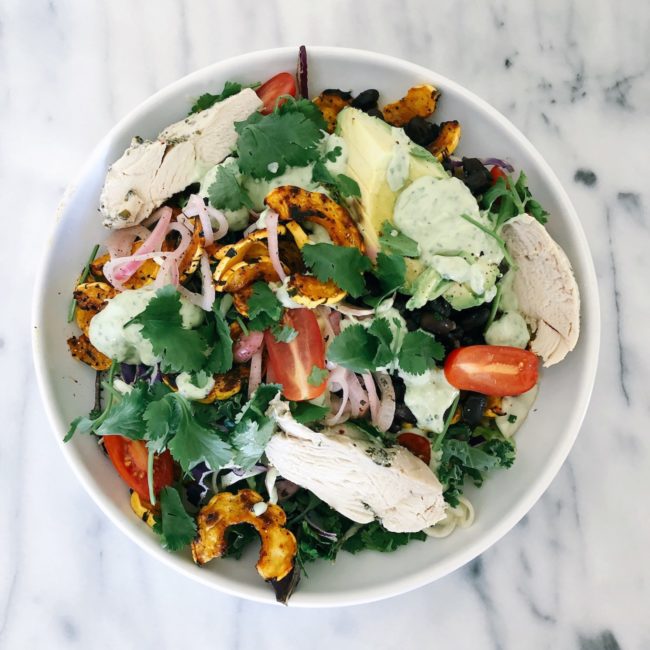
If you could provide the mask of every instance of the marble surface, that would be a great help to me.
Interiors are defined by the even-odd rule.
[[[0,648],[169,648],[206,646],[226,649],[285,648],[571,648],[598,650],[650,648],[650,561],[650,515],[649,368],[647,279],[650,275],[647,154],[650,145],[650,4],[645,0],[437,0],[327,0],[319,4],[297,0],[185,2],[181,0],[5,0],[0,3],[0,177],[6,237],[0,262],[7,311],[0,322],[0,396],[4,426],[0,434]],[[497,107],[527,134],[557,172],[581,215],[593,252],[600,285],[603,318],[602,355],[592,405],[573,453],[545,495],[512,533],[470,565],[428,587],[385,602],[348,609],[312,611],[273,608],[226,597],[191,582],[152,560],[116,530],[83,492],[58,451],[36,390],[29,340],[31,289],[38,255],[61,193],[99,138],[121,116],[163,85],[210,62],[245,51],[300,42],[352,46],[383,51],[427,65],[469,87]]]

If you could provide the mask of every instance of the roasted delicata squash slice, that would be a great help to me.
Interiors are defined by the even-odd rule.
[[[461,129],[459,121],[450,121],[440,123],[440,130],[436,138],[427,148],[437,159],[441,161],[449,157],[455,150],[459,143],[461,135]]]
[[[252,232],[246,237],[246,239],[254,241],[268,240],[268,230],[264,228],[265,229],[259,229]],[[278,224],[277,232],[278,236],[282,236],[286,233],[286,229],[284,225]]]
[[[252,294],[252,286],[248,286],[232,294],[233,300],[233,304],[237,312],[241,315],[248,318],[249,314],[248,305],[248,301]]]
[[[204,243],[200,218],[196,217],[191,220],[192,226],[191,230],[192,234],[192,238],[188,247],[178,265],[181,282],[184,281],[196,271],[199,265],[201,257],[204,251]]]
[[[72,337],[67,340],[68,346],[73,357],[81,361],[96,370],[101,371],[108,370],[111,366],[111,359],[104,355],[93,346],[85,333],[78,337]]]
[[[341,246],[355,247],[365,253],[365,246],[360,232],[356,224],[346,209],[335,201],[324,194],[316,192],[311,192],[295,186],[280,186],[269,193],[265,200],[266,205],[278,213],[282,221],[310,222],[322,226],[328,233],[334,244]]]
[[[504,415],[504,412],[502,408],[502,404],[503,398],[501,397],[489,396],[487,399],[487,405],[485,410],[482,416],[489,418],[495,418]]]
[[[137,492],[131,490],[130,503],[132,509],[135,514],[150,527],[153,527],[155,523],[154,512],[154,507],[148,502],[141,499]]]
[[[198,531],[197,539],[192,543],[192,555],[195,562],[202,565],[214,558],[221,557],[227,549],[226,532],[230,526],[245,523],[252,525],[261,537],[261,549],[256,567],[259,574],[265,581],[280,582],[292,573],[297,551],[297,544],[294,536],[286,527],[286,514],[278,505],[270,504],[257,516],[253,509],[256,504],[261,504],[265,501],[256,491],[245,489],[235,494],[227,492],[218,493],[199,512],[197,517]]]
[[[385,106],[382,111],[384,119],[387,123],[397,127],[404,127],[412,118],[417,117],[426,118],[432,115],[435,110],[440,93],[434,86],[427,84],[411,87],[405,96],[401,99]]]
[[[352,97],[350,92],[343,91],[336,89],[329,89],[323,91],[319,96],[312,100],[319,108],[327,124],[327,129],[329,133],[333,133],[336,127],[338,113],[351,103]]]
[[[234,368],[226,373],[214,375],[215,383],[211,391],[204,399],[198,400],[201,403],[210,404],[216,401],[222,401],[230,398],[239,393],[242,388],[242,380],[248,376],[249,372],[249,365],[236,365]]]
[[[215,286],[216,290],[220,292],[235,293],[257,281],[263,280],[267,282],[278,282],[280,279],[269,257],[263,256],[255,261],[248,262],[246,261],[240,262],[223,274],[220,279],[216,280]],[[289,270],[283,265],[286,273]]]
[[[310,308],[314,308],[322,304],[331,305],[340,302],[347,294],[342,290],[332,281],[323,282],[312,276],[300,274],[294,274],[289,279],[287,287],[288,293],[292,300],[297,303]]]
[[[309,242],[309,238],[307,234],[297,222],[293,221],[289,221],[285,224],[287,229],[291,234],[295,242],[296,246],[300,249]]]
[[[223,247],[217,251],[216,257],[218,264],[213,275],[214,279],[218,282],[225,273],[241,262],[247,260],[258,259],[262,256],[268,256],[268,250],[266,243],[246,238],[235,243]]]
[[[108,301],[118,293],[113,287],[106,283],[100,282],[87,282],[78,285],[74,291],[73,295],[76,301],[78,309],[96,313],[102,310]]]
[[[116,295],[117,291],[108,284],[100,282],[87,282],[77,286],[73,293],[77,306],[75,313],[75,320],[77,325],[84,334],[88,335],[89,326],[92,319],[96,314],[104,308],[108,301]]]

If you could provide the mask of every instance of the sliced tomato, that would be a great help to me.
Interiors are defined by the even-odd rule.
[[[276,101],[283,95],[296,96],[296,82],[294,76],[287,72],[283,72],[274,76],[259,87],[256,91],[257,94],[264,104],[261,112],[264,114],[269,114],[275,109],[276,105],[282,104],[285,100]]]
[[[148,459],[148,451],[143,441],[133,440],[117,435],[104,436],[104,445],[110,458],[122,479],[145,500],[149,502],[149,493],[147,467]],[[158,494],[162,488],[172,483],[174,478],[174,466],[172,457],[168,450],[160,454],[155,454],[153,466],[154,474],[154,494]]]
[[[497,181],[502,178],[507,185],[508,179],[506,174],[500,166],[494,165],[490,171],[490,175],[492,179],[492,185],[496,184]]]
[[[396,439],[397,443],[410,451],[414,455],[421,459],[424,463],[429,464],[431,459],[431,444],[430,440],[423,436],[413,433],[406,432],[398,435]]]
[[[504,346],[478,345],[454,349],[445,360],[444,370],[447,381],[457,389],[477,392],[491,396],[515,396],[530,390],[538,382],[538,358],[532,352],[514,347]]]
[[[297,336],[291,341],[287,343],[277,341],[269,330],[265,334],[265,342],[268,355],[271,376],[283,386],[282,393],[287,399],[297,401],[312,399],[321,395],[325,390],[327,382],[323,380],[319,385],[312,385],[308,380],[314,366],[321,369],[325,368],[325,344],[316,317],[309,309],[302,308],[286,310],[282,323],[293,328],[297,331]]]

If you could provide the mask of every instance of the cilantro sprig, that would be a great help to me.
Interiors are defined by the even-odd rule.
[[[319,243],[302,247],[302,254],[305,264],[319,280],[326,281],[331,280],[339,287],[355,298],[363,295],[365,288],[363,273],[371,269],[372,264],[367,256],[363,255],[357,247],[346,247],[325,243]]]
[[[233,366],[232,345],[229,328],[217,302],[200,327],[192,329],[184,327],[181,311],[182,304],[178,290],[170,284],[158,290],[142,312],[137,315],[126,324],[141,324],[141,335],[151,343],[154,354],[161,358],[161,368],[163,372],[194,372],[205,370],[211,373],[225,373]]]
[[[240,170],[245,174],[255,178],[268,180],[284,173],[288,167],[303,167],[320,158],[319,143],[326,125],[320,110],[309,100],[296,100],[290,99],[278,106],[272,113],[265,115],[255,112],[244,121],[234,124],[238,134],[237,149]]]
[[[327,356],[329,360],[357,373],[372,371],[396,362],[402,370],[410,374],[418,375],[435,366],[435,362],[444,358],[444,348],[432,335],[422,330],[405,333],[399,346],[387,319],[383,317],[374,319],[369,327],[359,324],[350,325],[334,338],[328,349]]]
[[[208,93],[203,94],[197,98],[190,111],[189,115],[191,115],[198,112],[212,107],[213,105],[239,93],[243,88],[256,88],[261,84],[257,83],[247,85],[243,85],[237,82],[230,81],[226,81],[221,92],[215,95]]]
[[[196,535],[196,524],[194,520],[185,510],[179,493],[174,487],[168,486],[161,490],[160,495],[161,514],[157,518],[153,529],[160,537],[162,546],[168,550],[173,551],[181,550],[191,542]]]
[[[217,168],[214,181],[208,188],[208,195],[210,203],[215,209],[234,211],[244,207],[252,210],[253,204],[248,192],[242,186],[237,177],[236,171],[233,165],[222,165]]]
[[[384,252],[388,254],[396,254],[405,257],[417,257],[420,255],[419,246],[417,242],[401,232],[395,225],[388,221],[385,221],[382,226],[382,232],[379,238],[379,242]]]
[[[315,163],[312,173],[312,181],[316,183],[320,183],[331,186],[344,198],[357,198],[361,196],[361,191],[357,182],[350,177],[344,174],[332,174],[326,166],[324,161],[320,160]]]

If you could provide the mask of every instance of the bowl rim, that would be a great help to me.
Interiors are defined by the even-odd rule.
[[[600,303],[595,268],[585,232],[575,209],[554,171],[523,133],[493,106],[460,84],[424,66],[396,57],[368,50],[330,46],[306,45],[310,58],[345,56],[356,63],[362,62],[403,68],[459,95],[462,99],[500,124],[534,161],[544,178],[549,183],[562,206],[562,218],[570,220],[575,236],[575,256],[580,259],[583,270],[582,320],[589,323],[589,337],[584,326],[581,344],[586,347],[583,374],[585,380],[576,397],[569,421],[565,427],[566,434],[552,451],[543,469],[529,485],[510,512],[462,551],[445,560],[396,580],[379,585],[323,594],[297,592],[291,599],[291,607],[336,607],[363,604],[402,594],[430,583],[458,569],[485,551],[513,528],[530,510],[546,490],[559,471],[574,444],[585,416],[594,386],[600,347]],[[273,594],[210,572],[200,571],[184,558],[166,551],[138,530],[128,527],[123,514],[95,484],[90,473],[79,461],[72,447],[62,443],[67,424],[58,413],[55,398],[46,376],[46,355],[40,341],[40,329],[46,321],[44,312],[47,269],[55,256],[51,241],[81,182],[97,164],[98,155],[122,129],[125,123],[138,119],[170,96],[175,96],[183,86],[188,85],[213,71],[217,76],[220,68],[235,65],[245,67],[264,62],[268,57],[286,55],[297,51],[297,45],[254,51],[220,60],[173,81],[130,110],[99,140],[62,196],[47,238],[46,249],[37,274],[32,303],[32,351],[38,386],[52,432],[66,460],[86,491],[104,513],[122,533],[158,560],[194,581],[228,594],[267,604],[276,604]]]

